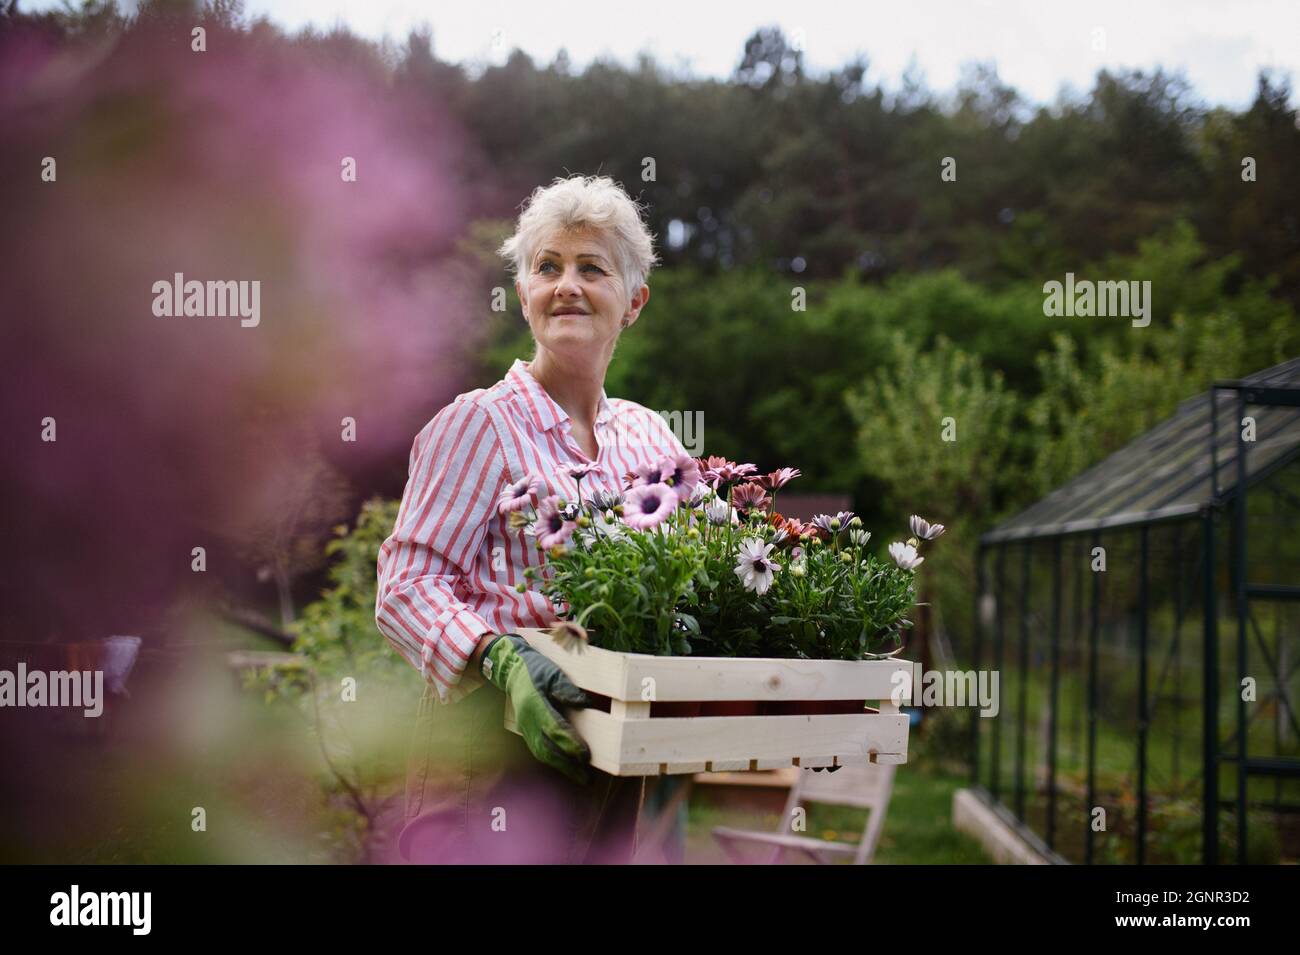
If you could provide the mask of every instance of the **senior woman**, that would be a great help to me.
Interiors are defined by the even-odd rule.
[[[650,297],[646,279],[655,262],[653,242],[638,205],[610,178],[577,176],[539,187],[525,203],[514,233],[499,249],[516,274],[515,287],[536,346],[531,362],[517,359],[501,381],[460,395],[436,415],[415,438],[407,483],[393,532],[379,550],[376,622],[383,635],[426,679],[408,776],[405,822],[398,845],[410,861],[481,862],[617,862],[631,859],[644,780],[611,776],[589,766],[589,750],[561,713],[561,707],[590,705],[591,699],[513,631],[555,623],[555,609],[542,593],[517,587],[543,558],[497,508],[502,496],[539,474],[562,499],[578,499],[572,468],[587,469],[582,490],[622,490],[624,474],[686,451],[661,417],[633,401],[607,397],[603,382],[620,334],[637,320]],[[522,737],[503,729],[505,700],[510,699]]]

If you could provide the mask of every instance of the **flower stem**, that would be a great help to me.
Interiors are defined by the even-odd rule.
[[[734,486],[729,484],[727,494],[727,506],[725,514],[725,520],[728,531],[727,541],[728,545],[727,554],[729,560],[733,550],[734,540],[731,517],[732,509],[732,494]]]

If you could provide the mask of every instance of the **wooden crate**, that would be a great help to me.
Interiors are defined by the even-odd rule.
[[[862,661],[819,661],[765,658],[671,657],[616,652],[580,643],[565,647],[544,630],[525,629],[517,631],[536,649],[558,665],[578,687],[611,699],[610,710],[587,708],[566,710],[566,714],[591,750],[591,765],[608,773],[623,776],[766,770],[792,766],[815,767],[865,762],[906,763],[909,719],[890,698],[897,687],[910,688],[913,664],[902,660]],[[877,709],[860,712],[789,715],[653,716],[647,697],[661,703],[700,701],[858,701],[879,703]],[[518,732],[507,702],[506,728]],[[895,681],[895,673],[907,672],[908,682]]]

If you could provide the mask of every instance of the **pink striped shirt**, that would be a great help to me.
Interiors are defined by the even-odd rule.
[[[482,634],[551,625],[557,617],[549,599],[536,591],[516,592],[525,568],[542,564],[542,555],[496,511],[503,488],[532,472],[541,476],[553,492],[568,500],[577,500],[577,484],[557,467],[591,461],[577,444],[569,417],[531,374],[529,363],[517,358],[504,379],[489,388],[465,392],[440,411],[416,436],[411,453],[408,479],[393,532],[379,550],[376,624],[395,649],[435,687],[442,703],[456,702],[484,683],[467,665]],[[623,476],[640,465],[657,463],[667,455],[688,453],[661,416],[630,400],[608,398],[603,390],[595,423],[599,470],[583,479],[583,497],[596,488],[623,489]]]

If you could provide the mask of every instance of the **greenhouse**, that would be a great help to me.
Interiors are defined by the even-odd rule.
[[[1184,401],[1173,416],[981,538],[975,638],[977,666],[1001,671],[1002,705],[997,719],[973,718],[973,776],[977,793],[1032,846],[1052,861],[1078,863],[1273,862],[1296,858],[1300,819],[1300,731],[1296,713],[1300,666],[1300,358],[1235,381],[1216,382],[1208,392]]]

